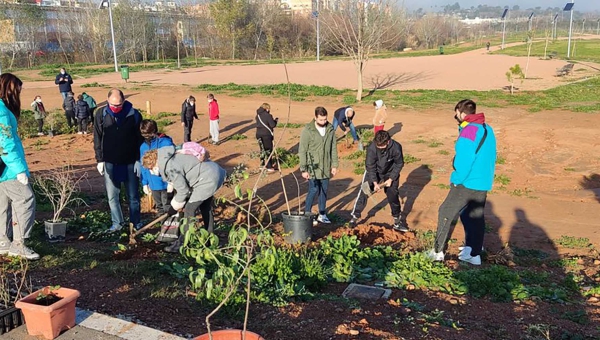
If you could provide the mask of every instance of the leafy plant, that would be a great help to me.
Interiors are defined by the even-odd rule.
[[[374,138],[375,135],[373,129],[362,128],[364,129],[359,129],[358,128],[357,133],[362,144],[366,146],[371,143],[371,142]]]
[[[451,153],[446,150],[439,150],[437,153],[441,155],[448,155]]]
[[[41,289],[36,297],[36,301],[40,304],[47,306],[51,305],[52,304],[61,299],[61,298],[57,296],[56,291],[60,289],[61,287],[60,285],[57,285],[53,286],[48,286]]]
[[[562,235],[557,241],[558,244],[566,248],[573,249],[582,249],[591,247],[591,243],[589,239],[587,238]]]
[[[435,148],[443,145],[443,143],[438,141],[434,141],[436,140],[432,141],[428,144],[428,147],[433,148]]]
[[[299,158],[298,154],[292,153],[284,148],[278,147],[276,150],[276,154],[279,160],[280,167],[285,169],[294,168],[298,166],[300,161]]]
[[[234,140],[243,140],[249,138],[245,135],[241,134],[235,134],[230,137],[229,138],[229,139]]]
[[[496,164],[502,165],[506,163],[506,159],[503,156],[499,155],[498,155],[496,160]]]
[[[277,125],[277,128],[292,128],[296,129],[297,128],[301,128],[305,126],[305,124],[291,123],[282,123],[280,121]]]
[[[366,155],[366,151],[364,150],[358,150],[360,151],[356,151],[345,157],[346,159],[351,160],[364,159],[364,158]]]
[[[413,163],[421,161],[421,159],[413,156],[409,154],[404,154],[404,163],[407,164]]]
[[[494,302],[508,302],[514,300],[523,300],[529,297],[529,293],[521,282],[518,274],[503,266],[494,265],[490,267],[481,269],[474,269],[457,272],[455,276],[465,287],[468,294],[478,298],[486,296],[490,296]]]
[[[525,78],[525,75],[519,64],[517,64],[509,68],[509,72],[508,70],[505,75],[510,83],[510,95],[514,94],[514,83],[516,79],[520,79],[522,83]]]
[[[499,175],[495,175],[494,177],[494,181],[497,183],[499,183],[504,186],[510,184],[511,180],[507,175],[501,174]]]

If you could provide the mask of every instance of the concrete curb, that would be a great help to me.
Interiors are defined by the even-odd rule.
[[[102,332],[108,334],[116,336],[123,339],[132,340],[186,340],[184,338],[130,322],[98,313],[77,308],[76,311],[76,324],[79,326]]]

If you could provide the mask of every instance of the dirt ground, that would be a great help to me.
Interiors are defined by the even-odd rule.
[[[368,62],[364,75],[365,88],[375,87],[402,90],[425,89],[464,90],[495,90],[508,85],[505,74],[508,69],[516,64],[520,64],[524,71],[528,58],[488,54],[484,48],[459,54],[431,56],[381,59],[373,59]],[[264,65],[225,65],[186,69],[181,71],[168,70],[135,72],[130,74],[130,82],[158,85],[172,85],[225,84],[229,83],[244,84],[277,84],[286,82],[284,67],[280,64],[266,64]],[[347,88],[355,89],[357,84],[355,66],[351,60],[336,60],[332,61],[293,63],[287,65],[291,83],[308,85],[325,85],[343,89]],[[527,78],[523,84],[516,83],[522,90],[542,90],[564,84],[564,78],[554,76],[557,70],[567,63],[561,60],[541,60],[537,57],[531,57]],[[76,85],[97,82],[101,84],[123,84],[119,74],[111,73],[74,81]],[[592,63],[583,63],[576,66],[576,77],[585,77],[599,70],[600,66]],[[24,85],[27,88],[55,88],[54,82],[35,82]],[[521,44],[507,44],[507,47]],[[493,46],[492,51],[499,48]]]

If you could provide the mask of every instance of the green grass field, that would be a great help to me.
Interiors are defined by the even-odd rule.
[[[571,59],[577,61],[581,61],[600,62],[600,40],[582,40],[572,39],[572,54]],[[567,59],[568,40],[560,40],[548,43],[547,53],[549,54],[553,51],[557,52],[557,57],[563,59]],[[521,45],[508,48],[502,51],[492,52],[496,54],[503,54],[513,56],[527,56],[527,45]],[[532,47],[531,56],[536,57],[544,57],[545,41],[535,41]]]

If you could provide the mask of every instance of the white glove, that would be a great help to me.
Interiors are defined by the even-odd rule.
[[[29,181],[27,176],[26,173],[21,173],[17,175],[17,180],[24,185],[28,185],[28,181]]]
[[[174,191],[174,187],[173,187],[172,183],[168,183],[167,188],[167,193],[172,193]]]
[[[149,195],[151,192],[151,190],[149,186],[148,185],[144,185],[143,187],[143,191],[145,195]]]
[[[141,175],[141,165],[140,161],[136,161],[134,165],[134,172],[137,177],[140,177]]]
[[[174,199],[171,200],[171,205],[173,209],[178,210],[183,209],[184,205],[185,207],[185,202],[178,202]]]
[[[103,162],[99,162],[97,165],[97,169],[100,174],[100,175],[104,175],[105,171],[105,163]]]

